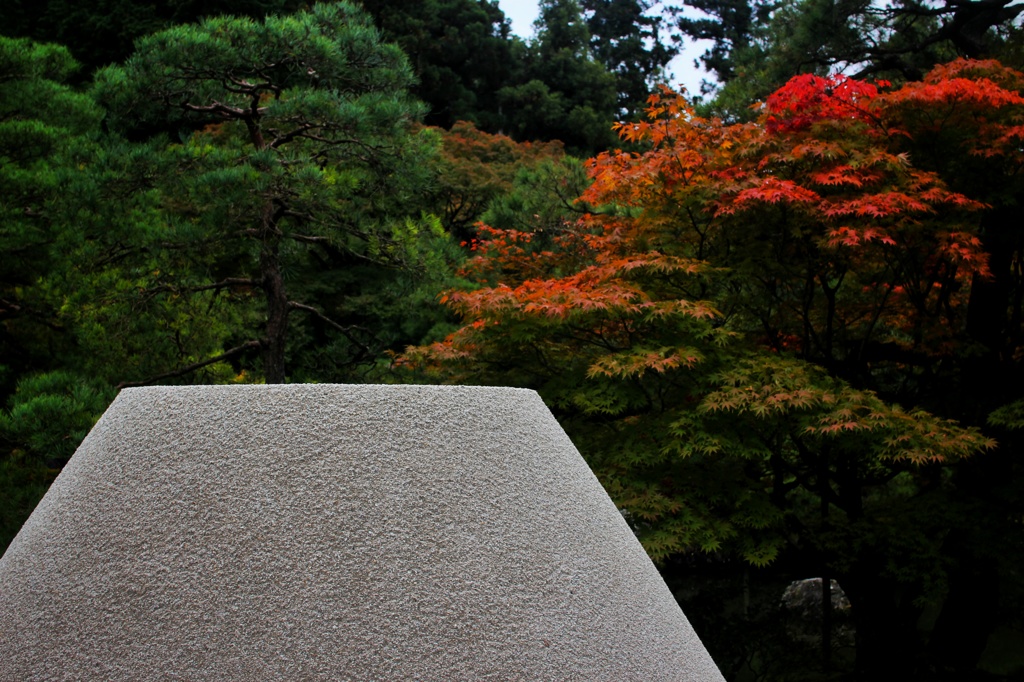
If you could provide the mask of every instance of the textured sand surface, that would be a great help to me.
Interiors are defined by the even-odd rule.
[[[96,425],[0,561],[0,679],[7,680],[605,680],[719,680],[723,679],[625,522],[540,398],[530,390],[471,387],[287,385],[230,387],[156,387],[124,390]]]

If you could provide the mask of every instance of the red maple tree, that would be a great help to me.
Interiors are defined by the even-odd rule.
[[[941,140],[964,168],[974,159],[999,159],[999,187],[1021,155],[1024,77],[995,63],[956,61],[900,88],[837,77],[800,76],[769,97],[754,123],[730,124],[698,116],[684,99],[666,89],[650,97],[647,120],[617,126],[622,139],[644,152],[607,152],[588,162],[592,184],[580,200],[595,209],[576,222],[567,223],[554,241],[526,232],[482,228],[464,272],[480,287],[445,293],[445,299],[466,324],[442,343],[409,351],[405,361],[449,379],[535,386],[554,408],[655,559],[686,551],[735,552],[759,566],[785,551],[807,552],[823,573],[841,576],[861,621],[860,657],[870,669],[913,636],[916,615],[889,602],[896,588],[923,603],[945,579],[942,542],[951,521],[929,504],[947,494],[948,467],[996,444],[978,429],[936,416],[914,405],[933,400],[930,376],[959,361],[972,343],[969,318],[979,290],[1001,277],[984,227],[999,197],[956,175],[954,165],[927,156],[926,143]],[[892,522],[897,508],[908,523]]]

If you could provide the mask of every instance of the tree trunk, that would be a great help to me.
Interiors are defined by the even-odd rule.
[[[262,285],[266,295],[267,309],[267,320],[265,335],[260,344],[265,381],[269,384],[282,383],[286,382],[285,361],[285,348],[287,328],[288,303],[275,246],[274,253],[269,254],[265,251],[261,256]]]
[[[289,309],[288,300],[280,267],[280,237],[275,223],[273,206],[268,203],[264,210],[263,223],[261,227],[262,242],[260,260],[261,283],[265,294],[267,306],[267,319],[264,337],[260,341],[261,355],[265,380],[267,384],[286,383],[285,350]]]
[[[856,633],[856,661],[857,679],[881,682],[902,682],[912,679],[922,655],[922,644],[917,631],[917,623],[921,610],[914,606],[910,595],[904,594],[902,588],[891,581],[878,577],[876,572],[867,566],[859,571],[842,576],[840,580],[851,604]]]
[[[967,675],[973,674],[998,620],[999,590],[999,576],[992,564],[964,552],[959,569],[951,576],[949,590],[929,642],[929,654],[936,668],[948,674]]]
[[[831,670],[832,628],[833,621],[831,584],[832,574],[827,559],[823,558],[823,563],[821,575],[821,606],[822,610],[821,631],[821,653],[823,670],[827,673]],[[830,533],[829,517],[831,488],[828,449],[820,453],[818,480],[820,501],[821,532],[826,536]]]

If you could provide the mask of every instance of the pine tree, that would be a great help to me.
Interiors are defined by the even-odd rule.
[[[584,155],[610,146],[615,141],[610,129],[617,116],[616,79],[593,54],[590,35],[580,4],[575,0],[543,0],[540,4],[540,15],[536,23],[537,34],[526,50],[522,72],[513,76],[513,83],[499,91],[499,97],[507,127],[505,132],[520,140],[557,139],[565,143],[569,152]]]
[[[264,303],[263,323],[215,358],[199,358],[169,375],[256,352],[262,358],[262,374],[268,382],[284,382],[292,316],[303,316],[319,334],[341,335],[362,362],[373,357],[361,325],[337,320],[325,306],[344,314],[344,295],[320,290],[332,272],[342,275],[350,268],[411,267],[421,263],[426,241],[436,237],[440,228],[406,216],[419,210],[419,191],[435,144],[432,134],[412,135],[410,127],[422,110],[406,93],[414,78],[399,47],[382,42],[366,13],[347,3],[320,4],[307,12],[257,21],[230,17],[208,19],[196,26],[181,26],[138,40],[135,54],[124,67],[111,67],[98,74],[97,95],[111,110],[110,127],[132,135],[159,130],[173,131],[170,141],[153,146],[151,184],[168,224],[153,237],[170,258],[145,287],[151,297],[227,296],[245,304],[258,295]],[[306,269],[326,267],[315,279],[305,276]]]

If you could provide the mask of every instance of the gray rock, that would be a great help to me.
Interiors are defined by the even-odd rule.
[[[807,643],[820,643],[822,635],[823,616],[822,577],[794,581],[784,591],[781,601],[784,611],[784,624],[791,639]],[[831,621],[831,635],[832,645],[838,648],[854,646],[856,633],[853,625],[851,603],[839,583],[833,579],[830,583]]]
[[[822,578],[818,577],[795,581],[788,586],[782,595],[782,603],[785,608],[798,614],[805,619],[816,619],[820,621],[822,608]],[[845,593],[837,581],[833,579],[830,583],[830,599],[833,612],[845,612],[850,610],[850,603]]]
[[[530,390],[471,387],[281,385],[220,387],[160,387],[124,390],[95,426],[0,561],[0,680],[187,680],[718,680],[722,677],[630,529],[538,396]]]

